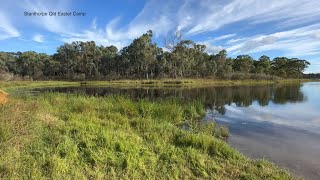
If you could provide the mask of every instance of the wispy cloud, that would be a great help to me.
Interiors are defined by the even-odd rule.
[[[237,35],[234,33],[233,34],[229,34],[220,36],[213,39],[214,41],[218,41],[228,39]]]
[[[258,35],[251,37],[243,38],[237,41],[231,42],[230,41],[226,47],[227,51],[228,51],[234,54],[241,53],[254,53],[272,50],[279,50],[284,51],[284,55],[291,56],[320,55],[320,42],[317,35],[320,31],[320,24],[315,24],[308,26],[294,29],[286,31],[278,32],[267,35]],[[230,44],[232,44],[231,46],[227,46]]]
[[[319,7],[320,1],[314,0],[263,0],[256,1],[252,0],[245,1],[241,0],[234,0],[232,1],[223,1],[223,3],[207,1],[203,1],[203,8],[198,12],[202,18],[198,19],[194,19],[193,21],[197,22],[192,28],[188,30],[188,34],[196,34],[216,30],[226,25],[242,21],[247,21],[252,24],[256,24],[270,22],[274,22],[274,25],[279,26],[286,24],[285,27],[289,24],[296,26],[296,25],[313,21],[320,18],[320,12],[319,8],[314,7]],[[247,27],[251,25],[248,23]]]
[[[267,36],[263,37],[263,35],[261,38],[257,38],[253,40],[248,40],[250,41],[245,42],[241,48],[238,48],[243,52],[247,52],[251,50],[257,49],[259,47],[264,46],[266,45],[275,43],[278,38],[278,37],[270,35],[271,36]]]
[[[206,46],[206,52],[210,54],[215,54],[219,52],[224,49],[221,45],[215,45],[216,43],[220,41],[229,39],[237,35],[235,34],[225,34],[227,35],[223,35],[215,38],[209,39],[205,41],[199,41],[196,43],[201,44],[202,44]]]
[[[59,34],[63,34],[72,32],[73,28],[73,23],[67,18],[69,17],[57,16],[51,16],[47,15],[49,16],[33,16],[32,18],[28,18],[28,20],[32,21],[32,22],[40,27],[45,29],[51,32]],[[68,10],[68,5],[70,1],[71,0],[57,0],[55,1],[51,0],[47,1],[35,0],[29,1],[31,0],[22,0],[20,4],[19,4],[21,8],[25,11],[30,12],[48,12],[53,11],[54,13],[57,9],[58,10],[62,12]]]
[[[41,43],[45,40],[44,39],[43,35],[39,34],[37,34],[33,37],[33,41],[35,41]]]
[[[20,35],[19,31],[15,28],[9,20],[4,14],[0,12],[0,40],[6,39],[14,37],[19,37]]]
[[[201,44],[204,44],[206,47],[206,52],[210,54],[216,54],[220,52],[220,51],[224,49],[222,46],[214,45],[211,44],[206,42],[202,42]]]

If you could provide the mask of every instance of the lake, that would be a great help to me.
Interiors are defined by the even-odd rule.
[[[102,87],[66,87],[44,88],[33,89],[36,92],[56,92],[84,94],[98,96],[103,96],[112,94],[125,95],[129,96],[135,99],[144,98],[152,99],[179,98],[187,101],[192,100],[198,100],[202,102],[207,109],[207,113],[206,117],[214,117],[218,123],[228,126],[231,135],[227,140],[230,145],[249,157],[254,158],[264,158],[275,163],[280,166],[288,169],[296,175],[311,179],[320,179],[320,82],[308,82],[300,84],[277,84],[261,86],[210,87],[193,88],[179,87],[132,87],[128,88]],[[205,121],[213,118],[204,118]]]

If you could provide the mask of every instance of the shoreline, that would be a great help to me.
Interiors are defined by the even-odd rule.
[[[307,79],[294,79],[272,80],[227,80],[205,79],[164,79],[142,80],[127,80],[119,80],[97,81],[0,81],[0,88],[5,91],[9,92],[15,89],[20,88],[31,88],[48,87],[52,87],[56,86],[56,87],[79,86],[104,86],[109,87],[107,86],[124,87],[203,87],[210,86],[214,87],[223,86],[246,86],[259,85],[280,84],[295,83],[308,82],[312,82],[317,80]]]

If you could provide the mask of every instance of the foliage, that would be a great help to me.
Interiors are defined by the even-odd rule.
[[[304,74],[303,78],[304,76],[304,78],[315,79],[320,79],[320,73],[310,73],[308,74]]]
[[[165,46],[169,51],[167,52],[157,46],[157,44],[152,42],[153,33],[150,29],[148,32],[137,38],[129,45],[123,48],[119,51],[115,46],[97,46],[94,41],[84,42],[78,42],[67,43],[59,47],[56,53],[51,56],[43,53],[37,53],[32,51],[12,53],[4,52],[0,52],[0,74],[8,73],[17,76],[21,76],[21,80],[25,76],[37,80],[55,79],[57,80],[66,79],[70,80],[103,79],[136,78],[180,78],[215,77],[225,79],[232,79],[232,73],[242,73],[247,74],[242,78],[250,79],[250,74],[258,74],[282,77],[285,78],[301,78],[305,69],[311,64],[308,61],[295,58],[277,57],[271,61],[269,57],[264,55],[257,60],[248,55],[239,55],[235,59],[227,56],[227,52],[223,50],[216,54],[209,54],[205,52],[206,46],[198,44],[190,40],[182,39],[181,33],[178,33],[170,39],[165,41]]]

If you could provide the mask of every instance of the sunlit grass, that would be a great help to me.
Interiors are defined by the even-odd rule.
[[[83,81],[79,82],[75,81],[0,81],[0,89],[4,90],[10,93],[12,91],[16,90],[17,88],[21,89],[26,88],[46,87],[79,86],[96,86],[129,87],[148,87],[152,86],[159,87],[180,86],[187,87],[213,86],[231,86],[260,85],[280,83],[297,83],[309,81],[315,81],[308,79],[290,79],[268,80],[224,80],[208,78],[202,78],[196,79],[163,79],[141,80],[119,80],[97,81]]]
[[[0,133],[0,179],[7,179],[117,179],[196,179],[200,178],[213,179],[293,179],[288,173],[272,164],[263,160],[256,161],[248,159],[232,148],[219,137],[227,135],[225,129],[218,130],[215,123],[204,124],[199,122],[205,113],[203,105],[198,102],[186,102],[174,99],[152,101],[148,100],[133,100],[128,97],[119,96],[91,97],[80,95],[72,95],[53,93],[48,93],[37,96],[20,98],[12,97],[9,102],[4,105],[0,106],[0,116],[1,120]],[[189,124],[190,130],[183,129],[181,124]]]

